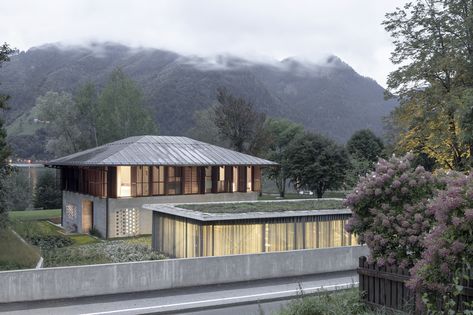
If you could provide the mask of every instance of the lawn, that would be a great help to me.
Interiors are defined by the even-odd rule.
[[[39,251],[37,248],[23,242],[13,233],[11,229],[8,228],[0,231],[0,270],[20,269],[29,268],[34,268],[36,265],[40,257]]]
[[[187,204],[177,205],[177,207],[192,210],[210,213],[230,213],[263,212],[279,212],[284,211],[307,210],[344,209],[342,200],[307,199],[302,199],[295,201],[260,202],[227,203],[203,204]]]
[[[20,220],[24,221],[29,220],[45,220],[53,218],[57,218],[61,216],[61,210],[59,209],[53,209],[49,210],[41,210],[19,211],[13,211],[9,212],[9,218],[12,220]]]
[[[264,193],[263,195],[258,197],[259,200],[270,200],[291,199],[313,199],[316,197],[313,195],[303,195],[296,193],[286,193],[284,198],[279,197],[278,193],[274,193],[268,194]],[[349,191],[326,191],[323,196],[323,198],[346,198],[346,196],[351,192]]]

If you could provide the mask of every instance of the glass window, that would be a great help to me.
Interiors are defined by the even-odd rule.
[[[120,197],[127,197],[131,196],[131,167],[129,166],[118,166],[117,169],[117,196]]]
[[[252,171],[251,166],[248,166],[247,169],[246,179],[247,183],[246,191],[252,191]]]
[[[220,166],[218,169],[217,189],[217,192],[225,192],[225,168],[224,166]]]
[[[233,177],[232,188],[232,192],[237,192],[238,190],[238,167],[234,166],[236,167],[233,167]]]
[[[212,191],[212,167],[208,166],[210,167],[205,167],[205,193],[211,193]]]
[[[181,194],[181,168],[179,167],[168,167],[168,194],[171,195]]]
[[[195,194],[199,193],[199,189],[198,168],[196,167],[184,167],[184,194]]]
[[[136,196],[149,196],[149,179],[150,175],[149,166],[137,166],[136,168],[132,168],[132,170],[135,169],[136,173]]]

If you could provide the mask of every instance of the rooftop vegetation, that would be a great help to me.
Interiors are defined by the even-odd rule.
[[[340,209],[344,208],[343,204],[343,200],[310,199],[309,199],[302,199],[297,201],[251,202],[228,203],[200,204],[184,204],[176,206],[180,208],[210,213],[235,213],[258,212],[279,212],[286,211],[309,210],[317,210]]]

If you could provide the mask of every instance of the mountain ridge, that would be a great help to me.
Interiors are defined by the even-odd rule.
[[[274,117],[284,117],[303,124],[309,130],[324,134],[340,142],[346,141],[355,130],[369,128],[378,134],[382,134],[382,119],[397,105],[395,101],[384,101],[384,89],[372,79],[360,75],[353,68],[336,56],[331,55],[317,63],[294,57],[271,61],[254,61],[233,55],[218,55],[211,58],[183,55],[170,51],[151,48],[132,48],[124,45],[107,42],[83,46],[63,46],[56,44],[47,44],[27,50],[11,57],[11,61],[4,64],[0,73],[1,92],[11,95],[10,109],[5,116],[9,127],[11,143],[17,140],[25,141],[37,134],[17,128],[19,118],[28,124],[33,117],[32,111],[37,97],[49,91],[65,91],[74,93],[80,85],[90,81],[102,88],[112,70],[119,66],[142,89],[146,105],[150,107],[163,135],[184,135],[193,125],[193,113],[211,106],[216,101],[216,88],[225,87],[232,93],[251,101],[256,109]]]

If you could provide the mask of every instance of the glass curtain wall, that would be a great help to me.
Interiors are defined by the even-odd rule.
[[[261,220],[239,220],[227,222],[204,223],[189,219],[157,213],[153,214],[153,248],[173,257],[183,258],[185,257],[214,256],[284,251],[288,250],[321,248],[357,245],[357,238],[344,230],[344,226],[347,222],[349,215],[337,215],[281,218]]]

